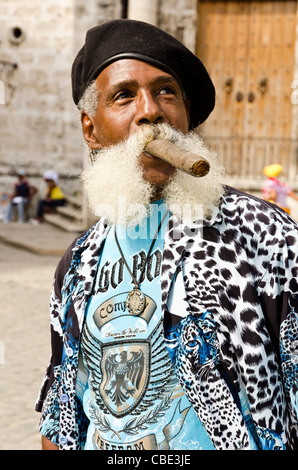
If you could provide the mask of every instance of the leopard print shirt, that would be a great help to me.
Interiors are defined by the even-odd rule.
[[[198,221],[195,227],[190,229],[171,216],[165,237],[161,279],[164,321],[176,325],[170,332],[165,326],[165,338],[174,367],[187,396],[216,449],[250,449],[249,429],[259,449],[293,449],[297,447],[298,390],[298,237],[297,224],[289,215],[271,204],[228,187],[220,205],[209,220]],[[90,298],[99,255],[110,226],[101,220],[83,236],[76,240],[59,263],[52,292],[51,307],[52,355],[36,407],[36,411],[42,411],[41,433],[64,449],[83,449],[87,423],[75,387],[79,355],[80,333],[84,321],[85,309]],[[169,300],[177,284],[182,282],[184,288],[180,304],[185,311],[172,313]],[[241,396],[245,396],[246,410],[241,407]]]

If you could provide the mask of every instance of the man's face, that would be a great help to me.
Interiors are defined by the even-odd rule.
[[[89,117],[86,113],[82,113],[82,123],[84,136],[89,147],[94,149],[105,148],[125,140],[138,130],[141,125],[149,124],[166,123],[183,133],[187,133],[189,126],[189,115],[188,102],[184,101],[180,87],[175,78],[169,74],[142,61],[130,59],[125,59],[114,62],[104,69],[95,81],[99,92],[99,100],[97,112],[94,117]],[[164,186],[169,180],[175,171],[173,166],[143,151],[139,161],[143,172],[143,179],[157,186]]]

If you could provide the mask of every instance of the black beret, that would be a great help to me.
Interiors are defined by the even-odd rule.
[[[153,25],[139,21],[126,19],[119,19],[110,21],[95,27],[87,31],[85,43],[75,58],[72,68],[72,87],[74,103],[77,105],[85,90],[90,83],[97,78],[101,71],[113,62],[126,58],[130,58],[144,61],[174,76],[182,86],[190,101],[190,127],[194,128],[204,122],[215,106],[215,89],[207,71],[198,57],[197,57],[177,39]]]

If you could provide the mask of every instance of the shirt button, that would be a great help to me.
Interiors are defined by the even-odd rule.
[[[68,441],[67,437],[61,435],[60,437],[59,435],[59,442],[61,445],[65,445]]]
[[[69,347],[67,347],[65,351],[66,355],[69,357],[73,356],[73,349]]]
[[[62,394],[60,397],[60,401],[63,403],[67,403],[69,400],[69,398],[67,394]]]

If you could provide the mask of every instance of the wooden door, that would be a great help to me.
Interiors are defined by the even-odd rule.
[[[246,178],[263,178],[262,169],[267,163],[283,163],[285,176],[292,179],[294,172],[296,178],[296,163],[295,142],[292,135],[292,122],[293,104],[291,99],[294,76],[297,1],[213,1],[203,0],[199,2],[197,54],[206,66],[215,84],[217,95],[216,108],[202,128],[202,132],[210,144],[216,147],[224,160],[228,175]]]

